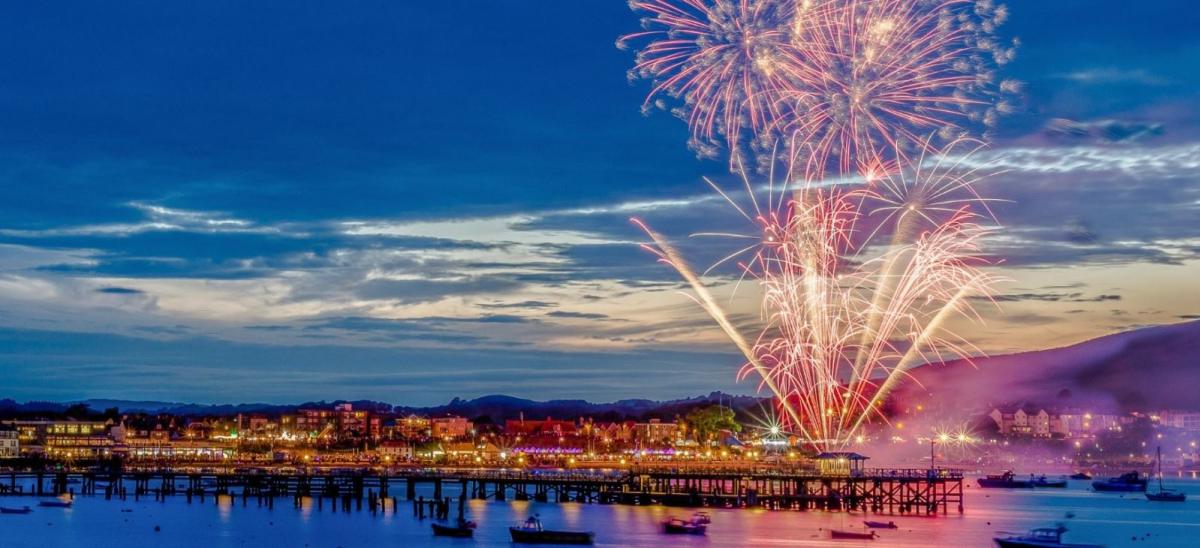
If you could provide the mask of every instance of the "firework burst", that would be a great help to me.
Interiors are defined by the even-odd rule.
[[[998,81],[994,69],[1012,59],[1014,46],[1000,43],[994,32],[1007,16],[1006,9],[987,0],[631,0],[630,7],[642,14],[645,31],[621,37],[619,45],[645,42],[629,75],[655,82],[644,106],[670,108],[690,125],[692,147],[704,156],[716,156],[723,145],[735,160],[744,148],[757,151],[760,158],[774,158],[769,149],[781,138],[801,144],[793,147],[810,177],[861,172],[884,163],[886,170],[901,161],[880,151],[914,152],[924,141],[918,137],[936,130],[945,142],[985,130],[1014,107],[1009,99],[1020,87],[1013,80]]]
[[[633,10],[644,13],[645,32],[624,37],[621,41],[645,40],[632,75],[655,81],[647,101],[678,100],[675,112],[690,123],[693,147],[709,155],[723,144],[729,148],[731,168],[742,177],[747,206],[709,182],[753,228],[747,234],[698,234],[749,239],[754,242],[697,274],[667,238],[635,219],[654,242],[645,246],[688,281],[694,297],[747,359],[739,377],[755,376],[773,394],[784,425],[820,449],[842,448],[858,435],[865,422],[879,416],[883,400],[915,364],[979,354],[977,349],[950,329],[956,318],[978,319],[970,299],[987,294],[995,279],[985,272],[980,242],[990,231],[988,202],[972,189],[981,172],[962,163],[979,144],[965,137],[983,131],[1012,106],[1003,97],[1018,90],[1015,83],[997,80],[994,68],[1009,61],[1013,50],[994,39],[995,28],[1006,18],[1006,10],[988,0],[632,0]],[[761,327],[754,337],[743,336],[711,293],[705,276],[720,265],[736,264],[736,288],[749,279],[759,291]],[[758,153],[760,171],[768,172],[765,201],[740,160],[743,145]],[[778,165],[785,174],[781,182],[774,179]]]
[[[753,338],[743,337],[711,295],[704,277],[695,273],[668,240],[639,222],[655,243],[646,247],[685,277],[699,302],[738,346],[748,361],[738,377],[757,376],[763,388],[775,394],[782,420],[814,446],[824,449],[843,447],[859,433],[865,422],[875,417],[888,393],[916,364],[978,354],[978,350],[950,329],[950,319],[977,319],[969,298],[987,294],[995,279],[981,269],[986,265],[978,243],[991,230],[984,224],[986,203],[972,188],[980,173],[959,168],[969,153],[954,153],[959,142],[903,172],[838,183],[796,181],[766,184],[766,200],[752,199],[758,189],[743,175],[748,206],[739,204],[727,191],[720,192],[752,225],[752,233],[696,235],[755,239],[756,243],[717,262],[735,265],[739,278],[754,280],[761,294],[761,327]]]
[[[894,152],[899,155],[928,149],[928,134],[935,131],[943,143],[993,127],[999,115],[1014,110],[1009,98],[1019,89],[1015,81],[998,81],[994,69],[1013,58],[1013,45],[1003,45],[995,36],[995,30],[1007,17],[1006,9],[987,0],[806,0],[804,24],[794,24],[792,39],[797,61],[791,72],[799,77],[792,88],[781,91],[779,108],[795,112],[795,116],[777,118],[778,133],[803,143],[804,168],[810,176],[864,172],[882,165],[891,170],[905,158],[881,153]]]
[[[639,42],[649,42],[638,51],[635,67],[630,72],[630,78],[645,78],[655,83],[643,107],[653,104],[668,109],[664,96],[682,103],[673,111],[688,123],[692,134],[690,145],[702,156],[716,156],[722,144],[735,153],[743,142],[743,129],[749,129],[752,139],[775,126],[782,115],[779,100],[784,91],[791,89],[797,76],[792,68],[798,62],[789,27],[794,15],[794,3],[787,0],[631,0],[630,7],[643,15],[644,31],[621,37],[618,46]]]

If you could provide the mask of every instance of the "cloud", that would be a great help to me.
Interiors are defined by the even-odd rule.
[[[1127,143],[1161,135],[1165,132],[1161,123],[1150,123],[1107,119],[1088,122],[1079,122],[1061,118],[1055,118],[1047,122],[1044,126],[1044,131],[1053,137],[1077,139],[1092,139],[1103,142],[1118,143]]]
[[[1062,79],[1090,85],[1135,84],[1149,86],[1164,86],[1170,83],[1167,79],[1140,68],[1136,69],[1125,69],[1114,67],[1098,67],[1057,74],[1056,77]]]
[[[358,298],[369,300],[386,300],[402,303],[423,303],[436,301],[449,296],[460,296],[491,293],[502,293],[516,290],[525,285],[519,281],[489,276],[485,277],[450,280],[424,279],[378,279],[368,280],[358,285],[353,292]]]
[[[597,313],[588,313],[568,311],[553,311],[546,314],[548,316],[558,318],[583,319],[605,319],[609,317],[609,315]]]
[[[124,295],[135,295],[144,294],[144,292],[140,290],[131,288],[110,286],[112,287],[104,287],[96,289],[96,292],[105,294]]]
[[[1092,296],[1085,296],[1083,293],[1075,292],[1073,293],[1036,293],[1002,294],[992,296],[990,299],[999,302],[1035,301],[1048,302],[1063,302],[1078,303],[1097,302],[1116,301],[1121,300],[1121,295],[1109,294],[1104,294]]]
[[[475,306],[482,308],[494,309],[515,308],[537,309],[555,307],[559,303],[553,302],[530,300],[525,301],[504,303],[479,303]]]
[[[274,332],[295,330],[295,327],[290,325],[249,325],[247,326],[243,326],[243,329],[259,331]]]
[[[1200,143],[1183,143],[1157,147],[1121,148],[1094,146],[1056,147],[1014,147],[981,152],[967,158],[961,158],[961,165],[968,168],[976,168],[1032,174],[1077,174],[1106,172],[1116,174],[1134,174],[1140,176],[1171,177],[1188,177],[1200,168]]]

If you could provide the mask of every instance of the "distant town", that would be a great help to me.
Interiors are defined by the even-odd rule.
[[[8,408],[0,412],[0,469],[47,465],[116,462],[132,467],[197,466],[267,466],[303,468],[436,466],[553,467],[618,467],[652,463],[799,464],[817,455],[765,413],[761,406],[731,406],[701,400],[656,417],[621,417],[613,411],[595,415],[560,416],[528,415],[521,411],[493,415],[422,414],[400,411],[382,404],[335,403],[270,412],[243,412],[230,414],[122,412],[117,408],[93,409],[81,403],[48,411]],[[941,465],[978,469],[1005,467],[1032,458],[1067,468],[1143,466],[1149,464],[1161,446],[1165,466],[1177,469],[1200,468],[1200,412],[1180,411],[1105,413],[1020,403],[980,412],[952,427],[943,427],[918,405],[853,442],[847,451],[890,453],[897,447]]]

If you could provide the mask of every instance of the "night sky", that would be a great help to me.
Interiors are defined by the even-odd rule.
[[[0,398],[63,400],[94,397],[220,402],[366,398],[417,405],[499,392],[530,398],[670,398],[721,390],[751,393],[754,382],[734,383],[739,358],[666,268],[636,246],[645,238],[627,220],[633,214],[680,238],[731,215],[700,179],[731,180],[725,162],[699,159],[686,147],[687,127],[668,113],[640,111],[649,84],[626,78],[634,53],[613,46],[618,35],[639,29],[637,17],[618,0],[443,1],[435,2],[24,2],[6,6],[0,31]],[[987,195],[1011,201],[995,207],[1004,229],[988,243],[1008,281],[998,288],[1000,308],[984,307],[985,325],[965,328],[988,354],[1059,346],[1118,330],[1200,318],[1200,13],[1189,0],[1014,0],[1001,35],[1022,41],[1017,58],[1002,74],[1026,83],[1020,112],[1003,119],[982,159],[1008,170],[980,187]],[[740,320],[754,319],[755,308],[747,301],[733,304]]]

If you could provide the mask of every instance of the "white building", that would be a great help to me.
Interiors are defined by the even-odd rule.
[[[19,434],[15,427],[4,425],[0,425],[0,458],[15,458],[20,455]]]

